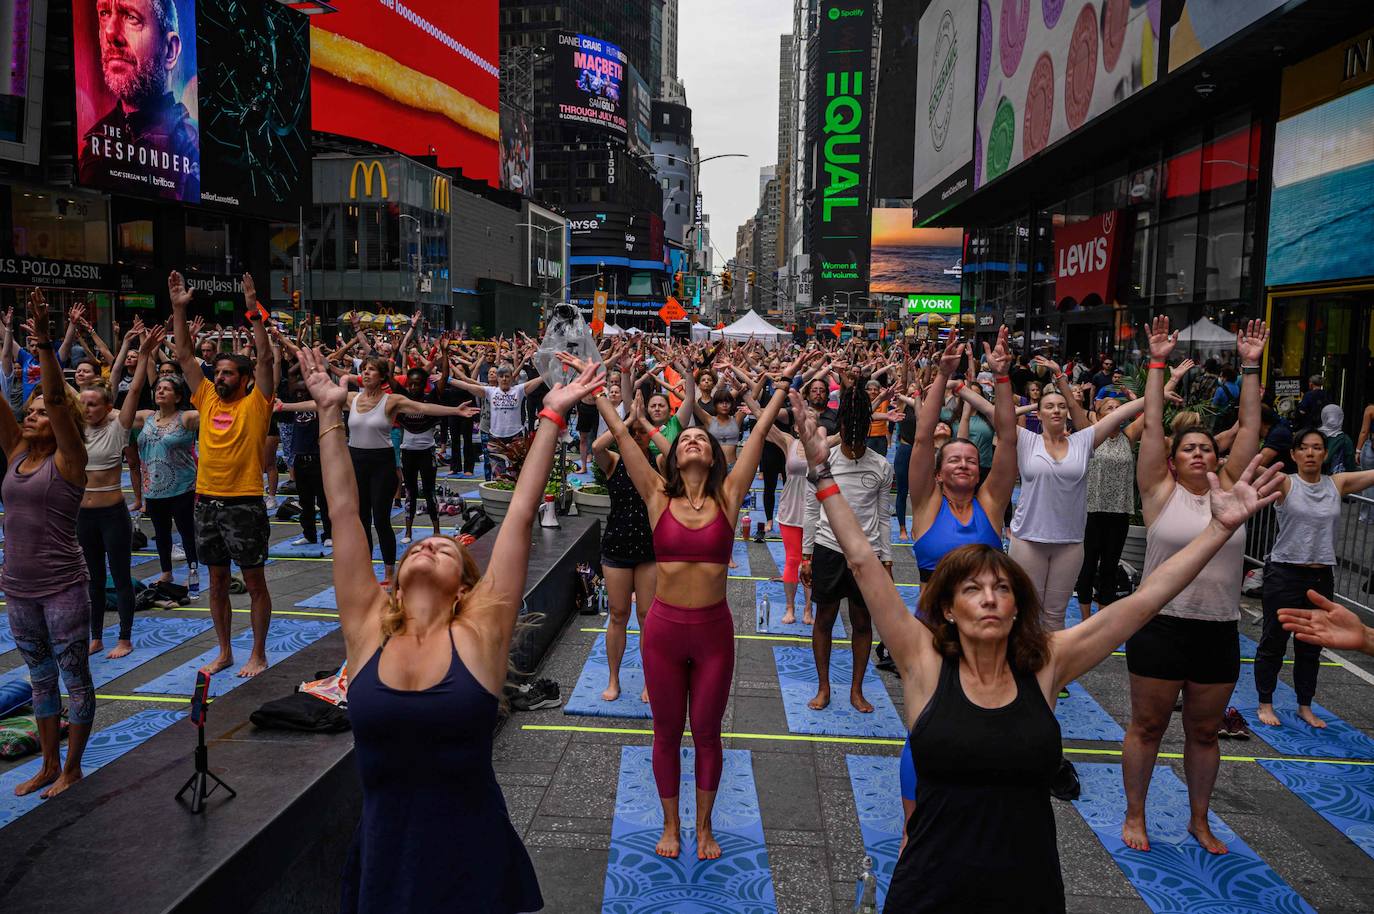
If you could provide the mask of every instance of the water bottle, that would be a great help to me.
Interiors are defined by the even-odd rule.
[[[873,862],[871,856],[864,856],[862,866],[862,871],[856,881],[856,891],[857,901],[853,910],[854,914],[878,914],[877,893],[877,881],[872,869]]]
[[[761,632],[767,632],[771,619],[771,603],[769,595],[765,592],[759,605],[759,617],[757,630]]]
[[[741,524],[742,538],[747,541],[750,536],[751,523],[752,523],[750,515],[746,514],[742,520]]]

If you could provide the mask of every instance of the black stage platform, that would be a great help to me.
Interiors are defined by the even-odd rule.
[[[85,912],[227,914],[334,912],[339,908],[339,873],[359,815],[361,802],[351,736],[263,731],[249,723],[249,715],[266,701],[283,696],[320,670],[337,666],[344,653],[342,633],[334,632],[212,703],[207,728],[211,768],[239,792],[235,799],[213,794],[203,815],[194,815],[172,799],[191,771],[195,734],[189,723],[176,724],[94,773],[62,797],[43,804],[0,832],[0,907],[29,914]],[[518,667],[533,671],[574,610],[574,565],[599,560],[600,523],[592,518],[562,518],[561,529],[534,528],[526,602],[528,612],[542,614],[512,656]],[[471,548],[479,564],[485,568],[497,532],[492,530]]]

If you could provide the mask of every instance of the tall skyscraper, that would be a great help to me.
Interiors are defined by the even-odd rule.
[[[662,98],[678,99],[680,93],[676,91],[680,85],[678,81],[678,40],[679,0],[664,0],[662,10],[660,73],[661,82],[656,86]]]

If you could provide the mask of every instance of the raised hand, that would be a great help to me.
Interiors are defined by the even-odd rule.
[[[0,325],[2,325],[4,329],[8,330],[12,329],[13,323],[13,316],[14,312],[12,307],[4,310],[3,314],[0,314]]]
[[[1269,330],[1264,320],[1251,320],[1247,325],[1237,332],[1237,348],[1242,364],[1258,364],[1262,357],[1269,334]]]
[[[29,320],[24,323],[22,328],[34,337],[39,343],[46,343],[49,339],[48,317],[49,313],[48,306],[41,290],[34,288],[30,293],[28,305]]]
[[[171,302],[174,308],[185,308],[191,301],[193,294],[187,287],[183,275],[178,271],[172,270],[168,278],[168,289]]]
[[[204,326],[204,318],[200,316],[197,316],[190,321],[190,335],[193,340],[197,338],[201,332]]]
[[[1317,608],[1311,609],[1284,608],[1278,609],[1278,618],[1284,629],[1292,633],[1301,641],[1329,648],[1351,650],[1367,650],[1370,643],[1371,634],[1351,610],[1325,597],[1313,590],[1307,590],[1307,599]]]
[[[1169,380],[1166,385],[1166,388],[1177,384],[1197,364],[1191,359],[1185,359],[1174,367]]]
[[[79,326],[85,324],[85,308],[84,304],[78,303],[74,303],[69,310],[68,315],[68,321]]]
[[[813,467],[824,465],[828,462],[830,451],[824,429],[818,429],[816,417],[806,405],[799,392],[794,389],[790,393],[790,404],[794,418],[794,423],[798,422],[799,438],[803,444],[808,464]]]
[[[581,369],[577,377],[566,384],[555,385],[544,397],[544,406],[562,415],[566,415],[575,403],[590,394],[598,392],[605,383],[605,376],[602,364],[593,363]]]
[[[1228,530],[1234,531],[1244,524],[1247,519],[1262,508],[1276,501],[1280,496],[1283,477],[1281,464],[1276,463],[1257,475],[1262,455],[1256,454],[1234,485],[1229,491],[1222,489],[1215,473],[1208,473],[1210,492],[1210,507],[1213,520]]]
[[[151,357],[156,353],[166,337],[166,328],[162,325],[155,325],[144,337],[139,348],[140,356],[146,356]]]
[[[300,365],[303,378],[313,399],[322,411],[330,408],[342,410],[347,402],[347,389],[334,382],[326,367],[326,360],[318,347],[301,347],[296,354]]]
[[[247,310],[251,311],[258,306],[258,300],[255,283],[250,272],[245,272],[242,277],[244,289],[245,302]]]
[[[1057,376],[1062,374],[1062,368],[1058,363],[1042,355],[1037,355],[1032,360],[1032,365],[1039,368],[1043,368],[1051,372],[1052,376]]]
[[[994,375],[1000,377],[1008,375],[1013,358],[1008,342],[1009,330],[1007,326],[1003,325],[999,329],[995,345],[991,347],[984,341],[984,357]]]
[[[960,341],[956,332],[951,332],[946,340],[946,344],[938,359],[938,372],[947,377],[951,376],[958,371],[963,349],[964,348]]]
[[[1157,315],[1147,328],[1148,340],[1148,348],[1152,361],[1164,361],[1171,355],[1177,343],[1178,331],[1170,332],[1169,328],[1170,324],[1169,319],[1166,315]]]

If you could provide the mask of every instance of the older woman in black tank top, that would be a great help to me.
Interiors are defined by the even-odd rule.
[[[1060,760],[1060,733],[1052,711],[1059,689],[1103,660],[1189,582],[1251,514],[1277,497],[1277,470],[1270,469],[1256,480],[1257,458],[1229,492],[1214,484],[1211,494],[1212,522],[1192,543],[1164,563],[1131,595],[1070,629],[1050,633],[1043,623],[1039,600],[1028,576],[1002,552],[980,545],[962,547],[946,555],[921,593],[919,616],[911,616],[840,491],[823,475],[829,451],[825,437],[794,395],[813,478],[820,476],[817,496],[864,595],[880,634],[901,673],[918,781],[916,811],[907,825],[907,842],[893,876],[885,910],[902,912],[1007,910],[1061,913],[1065,907],[1049,788]]]

